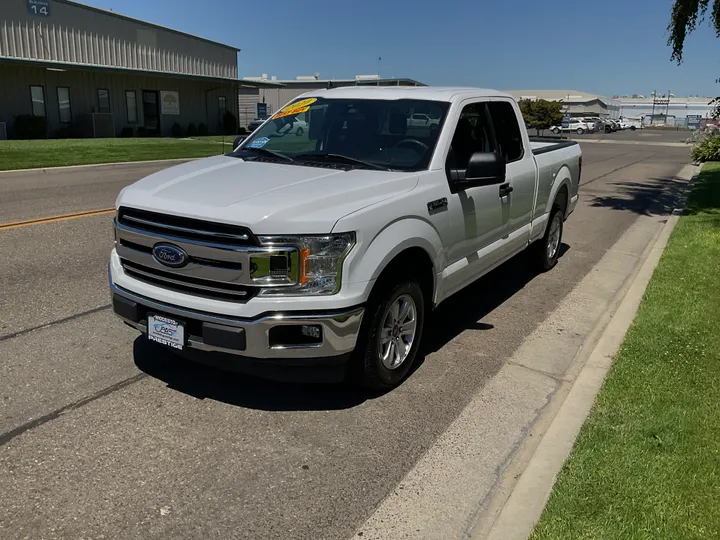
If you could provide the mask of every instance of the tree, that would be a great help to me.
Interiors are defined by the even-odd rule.
[[[678,64],[682,63],[683,49],[687,35],[696,29],[698,23],[702,23],[710,5],[710,0],[675,0],[671,13],[671,18],[670,23],[667,29],[670,34],[668,40],[668,44],[672,49],[671,59],[675,60]],[[710,17],[712,26],[715,30],[717,35],[720,36],[720,0],[713,0]]]
[[[669,31],[668,44],[672,49],[671,59],[676,61],[678,65],[682,63],[684,44],[688,34],[695,30],[698,24],[703,22],[708,9],[711,4],[710,0],[675,0],[671,13],[671,19],[667,29]],[[710,16],[711,23],[718,37],[720,37],[720,0],[712,0],[712,6]],[[715,119],[720,117],[720,96],[712,100],[709,104],[716,105],[712,115]],[[720,78],[715,81],[720,83]]]
[[[538,136],[542,130],[547,129],[554,125],[558,125],[563,118],[562,103],[557,101],[549,101],[542,99],[534,100],[524,99],[519,101],[519,106],[525,121],[527,127],[536,129]]]

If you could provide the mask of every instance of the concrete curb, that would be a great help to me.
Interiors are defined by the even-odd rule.
[[[61,171],[71,169],[78,169],[120,165],[129,166],[147,164],[154,164],[168,162],[178,162],[178,163],[191,161],[204,158],[199,157],[197,158],[173,158],[157,160],[132,161],[76,165],[38,168],[18,169],[0,171],[0,175],[5,174],[35,172],[46,172]]]
[[[680,212],[685,203],[684,196],[679,203],[678,207],[668,219],[634,278],[580,371],[568,394],[541,440],[491,527],[487,536],[488,540],[524,540],[530,535],[541,515],[555,482],[558,473],[566,460],[603,384],[613,359],[634,319],[647,286],[659,262],[670,236],[678,221]],[[678,176],[694,176],[689,170],[697,171],[696,167],[689,165]]]

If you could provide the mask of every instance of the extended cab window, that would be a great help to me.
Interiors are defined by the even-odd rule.
[[[497,148],[493,138],[487,111],[486,103],[474,103],[464,107],[462,111],[452,139],[450,152],[448,156],[448,168],[452,170],[463,171],[467,168],[470,157],[477,152],[495,152]]]
[[[500,152],[508,163],[522,158],[524,151],[521,133],[513,106],[507,102],[490,102],[488,106],[497,139]]]

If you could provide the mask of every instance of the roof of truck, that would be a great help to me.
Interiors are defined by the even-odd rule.
[[[512,98],[509,94],[495,90],[467,87],[443,87],[421,86],[417,87],[403,86],[348,86],[330,89],[316,90],[305,93],[303,97],[311,96],[316,97],[354,99],[385,99],[389,100],[406,99],[414,99],[440,101],[451,101],[471,97],[501,97]]]

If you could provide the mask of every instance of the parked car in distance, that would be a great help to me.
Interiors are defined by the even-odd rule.
[[[576,207],[582,166],[581,148],[576,141],[530,140],[518,105],[508,93],[468,88],[345,87],[306,93],[284,107],[229,154],[189,162],[153,174],[121,190],[116,202],[115,241],[108,268],[113,310],[122,320],[155,342],[194,361],[284,380],[321,376],[325,383],[349,379],[374,393],[398,386],[412,369],[423,336],[435,329],[426,323],[429,311],[512,257],[528,249],[528,259],[540,272],[553,269],[561,253],[564,222]],[[408,121],[415,110],[430,110],[438,120],[438,130],[409,129]],[[286,132],[295,118],[307,111],[307,127],[301,138]]]
[[[591,131],[589,125],[585,122],[578,118],[564,118],[560,126],[552,126],[550,129],[552,133],[558,134],[562,132],[575,132],[581,134]]]
[[[415,113],[410,116],[408,122],[408,126],[417,127],[427,127],[431,125],[440,123],[438,118],[433,118],[427,114],[421,113]]]
[[[248,128],[248,132],[251,133],[253,132],[262,125],[265,121],[264,119],[256,119],[249,123]]]
[[[597,124],[593,118],[583,117],[585,118],[578,118],[578,122],[583,122],[588,125],[587,132],[591,133],[595,133],[598,129],[598,125]]]
[[[629,129],[634,132],[636,129],[642,129],[642,122],[636,119],[622,118],[619,121],[621,125],[621,129]]]

